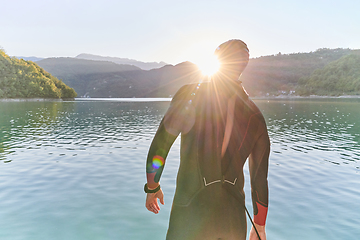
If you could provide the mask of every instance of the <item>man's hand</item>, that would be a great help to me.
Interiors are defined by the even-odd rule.
[[[158,192],[154,193],[147,193],[146,202],[146,204],[145,205],[148,210],[156,214],[158,213],[160,209],[157,199],[159,199],[161,204],[164,205],[164,197],[162,189],[160,187],[160,189]]]
[[[266,240],[265,227],[266,226],[257,225],[259,224],[254,223],[258,232],[260,236],[261,240]],[[252,227],[249,235],[249,240],[259,240],[259,239],[254,228],[255,227]]]

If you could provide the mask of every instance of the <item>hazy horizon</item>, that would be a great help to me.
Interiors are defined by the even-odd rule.
[[[142,61],[137,59],[133,59],[119,56],[105,56],[88,53],[80,53],[75,56],[71,56],[49,57],[28,56],[16,56],[10,55],[11,57],[24,58],[37,58],[41,60],[49,58],[76,58],[84,60],[101,61],[106,61],[104,60],[95,60],[83,58],[78,58],[78,56],[83,54],[95,56],[94,57],[108,58],[112,58],[117,59],[115,58],[122,59],[126,59],[132,61],[136,61],[146,63],[163,63],[167,64],[176,65],[182,63],[182,62],[177,63],[168,63],[164,61],[160,61],[156,62],[155,61],[149,62]],[[307,53],[314,52],[322,48],[319,48],[312,51],[306,52],[302,52],[284,53],[280,52],[268,55],[261,56],[255,57],[251,57],[250,55],[250,59],[269,56],[276,55],[280,53],[284,55],[294,54],[303,53]],[[183,62],[191,62],[190,60],[184,60]],[[360,48],[358,49],[349,49],[352,50],[360,50]],[[334,49],[339,49],[337,48],[331,48]],[[6,49],[3,50],[6,52]]]
[[[74,57],[82,53],[86,53],[102,56],[125,58],[146,62],[165,62],[173,65],[186,61],[196,62],[212,54],[218,45],[230,39],[241,39],[248,44],[251,58],[272,55],[279,53],[285,54],[310,52],[322,48],[341,48],[360,49],[360,17],[357,12],[360,6],[360,2],[351,0],[338,1],[310,0],[291,2],[283,0],[268,1],[262,0],[253,1],[231,0],[225,2],[218,0],[204,0],[175,2],[162,0],[157,0],[149,2],[144,0],[126,1],[105,0],[100,2],[92,0],[73,0],[55,1],[35,0],[30,2],[25,0],[11,1],[0,0],[2,7],[1,22],[5,23],[0,26],[0,47],[4,49],[8,55],[30,57]]]

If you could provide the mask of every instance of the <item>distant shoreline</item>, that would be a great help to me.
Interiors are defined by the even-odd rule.
[[[327,99],[325,98],[331,99],[335,99],[360,98],[360,95],[345,95],[335,96],[331,96],[315,95],[305,96],[291,95],[293,96],[285,95],[280,95],[278,96],[260,96],[252,97],[250,96],[251,99]]]
[[[170,101],[173,99],[171,98],[75,98],[75,101],[112,101],[129,102],[147,102],[166,101]]]
[[[173,98],[80,98],[68,99],[48,98],[0,98],[0,102],[47,102],[80,101],[111,101],[134,102],[146,102],[167,101],[171,101]],[[330,96],[320,96],[316,95],[304,96],[296,96],[281,95],[277,96],[261,96],[249,97],[252,99],[260,99],[258,100],[265,99],[343,99],[360,98],[360,95],[352,95]]]
[[[72,101],[75,99],[67,99],[49,98],[0,98],[0,102],[44,102],[51,101],[51,102],[55,101],[59,102],[66,101]]]
[[[111,101],[132,102],[146,102],[165,101],[170,101],[173,99],[171,98],[78,98],[68,99],[48,98],[0,98],[0,102],[55,102],[78,101]]]

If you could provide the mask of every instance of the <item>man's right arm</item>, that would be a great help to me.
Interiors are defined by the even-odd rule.
[[[268,183],[267,179],[268,173],[268,163],[270,151],[270,142],[266,129],[258,139],[254,147],[252,152],[249,157],[249,167],[251,183],[251,188],[253,205],[254,213],[254,221],[256,225],[263,226],[265,235],[265,226],[268,208]],[[258,228],[262,229],[262,227]]]
[[[266,240],[265,225],[263,226],[259,225],[255,223],[256,230],[257,230],[261,239],[262,240]],[[259,240],[259,238],[253,226],[250,231],[249,238],[249,240]]]

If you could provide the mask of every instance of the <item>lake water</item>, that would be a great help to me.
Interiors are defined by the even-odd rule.
[[[157,216],[149,212],[144,207],[145,162],[148,148],[158,125],[170,101],[140,101],[117,99],[118,100],[57,102],[0,102],[0,240],[72,240],[111,239],[160,240],[165,238],[179,161],[179,137],[175,142],[169,155],[161,182],[165,195],[165,204]],[[254,100],[263,113],[267,122],[272,145],[271,149],[269,173],[270,203],[267,224],[268,239],[299,240],[359,239],[360,233],[360,99],[284,99],[266,100]],[[245,187],[247,208],[251,209],[248,169],[245,165],[246,183]]]

